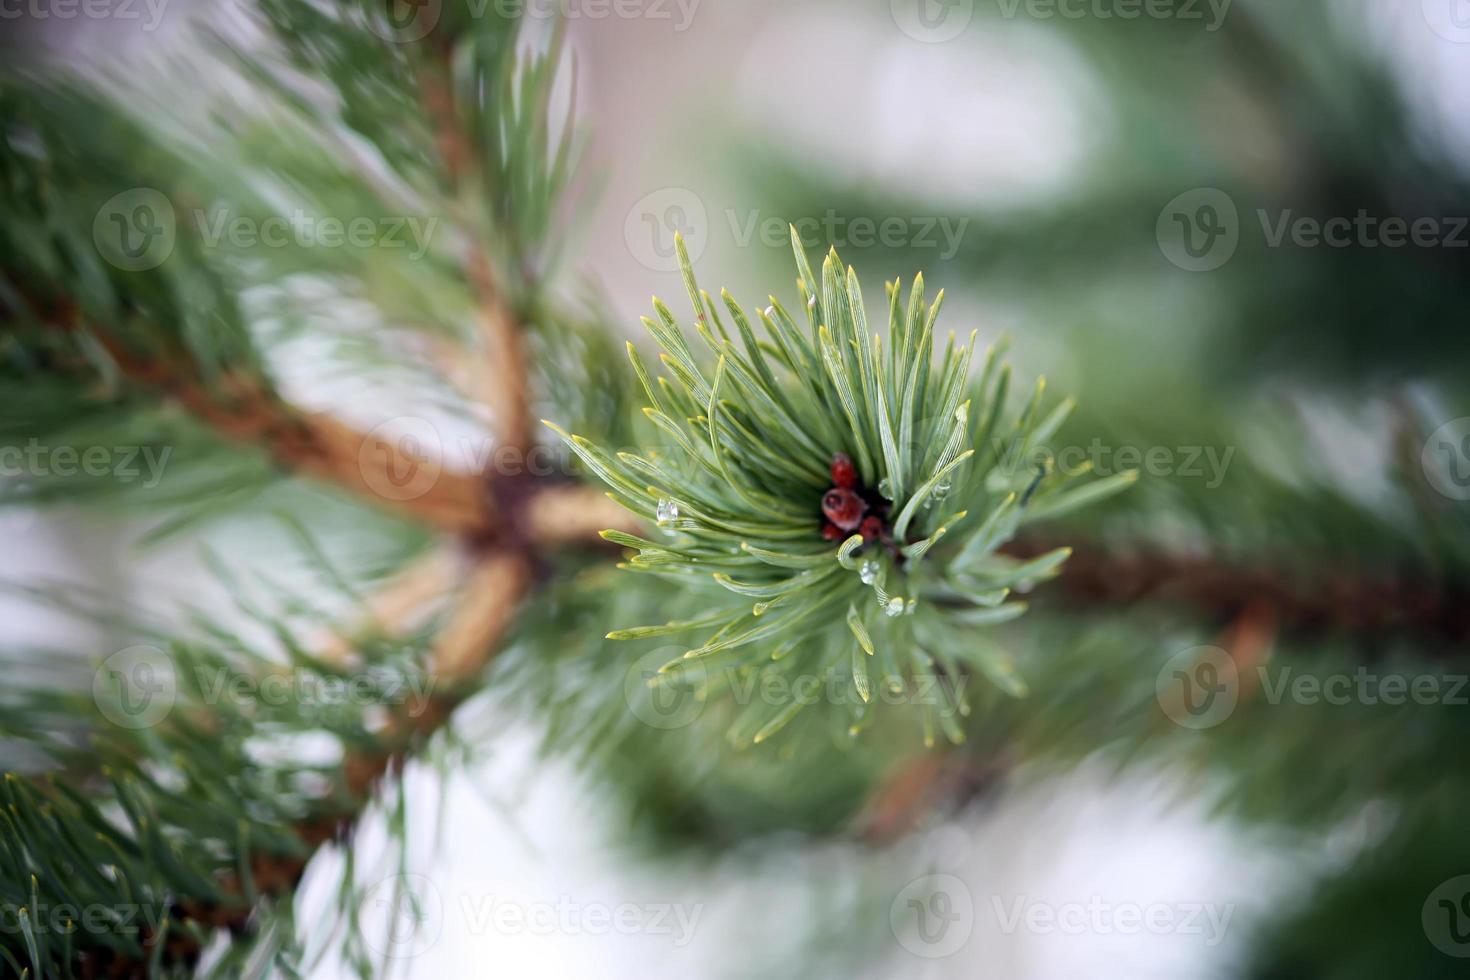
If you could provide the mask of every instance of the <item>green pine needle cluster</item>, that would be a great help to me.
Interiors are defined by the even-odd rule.
[[[402,747],[385,738],[381,719],[391,712],[423,712],[435,686],[424,670],[427,634],[394,639],[363,635],[354,646],[360,662],[335,663],[308,653],[300,621],[265,611],[243,597],[244,584],[213,554],[210,566],[240,597],[240,611],[284,648],[288,661],[198,609],[186,609],[191,625],[185,629],[75,601],[64,607],[139,642],[99,663],[90,688],[31,681],[19,670],[0,698],[0,748],[26,747],[39,772],[7,771],[0,780],[0,977],[116,976],[145,966],[149,977],[240,977],[264,962],[291,976],[307,950],[318,956],[332,947],[373,976],[363,937],[356,926],[315,944],[297,934],[292,905],[279,877],[259,881],[257,868],[303,865],[313,851],[298,831],[308,822],[327,829],[362,806],[339,781],[346,756],[377,757]],[[233,943],[198,965],[193,955],[212,947],[216,915],[257,924],[252,941]],[[348,861],[337,889],[344,909],[359,903],[355,866]],[[385,792],[394,820],[405,805],[400,782]],[[50,582],[33,592],[38,601],[55,595],[62,586]],[[36,651],[33,662],[64,660],[57,651]]]
[[[920,274],[904,299],[900,282],[887,283],[888,336],[870,331],[857,275],[830,251],[817,278],[793,229],[804,329],[775,297],[753,317],[725,291],[719,304],[697,286],[683,241],[677,247],[699,339],[711,352],[702,362],[669,307],[655,298],[656,319],[643,318],[660,347],[663,373],[655,379],[632,343],[629,356],[650,404],[643,412],[668,444],[639,452],[611,452],[547,422],[610,489],[612,499],[660,528],[661,542],[614,530],[603,536],[634,551],[624,569],[674,580],[707,596],[707,609],[687,619],[614,631],[615,640],[700,632],[705,637],[649,682],[691,688],[701,699],[715,696],[741,680],[822,677],[833,699],[852,706],[845,730],[856,737],[872,719],[875,697],[935,686],[944,696],[923,701],[920,716],[927,745],[940,733],[959,743],[970,707],[958,680],[974,667],[1011,695],[1026,693],[1007,653],[979,629],[1020,617],[1027,605],[1011,598],[1056,573],[1070,552],[1063,547],[1023,563],[997,552],[1025,522],[1062,514],[1133,483],[1134,472],[1079,484],[1027,462],[1068,417],[1071,402],[1043,410],[1044,379],[1018,413],[1008,410],[1010,368],[1002,363],[1003,345],[990,347],[977,374],[971,370],[975,343],[950,336],[938,354],[935,328],[944,293],[927,300]],[[886,504],[884,541],[853,534],[838,543],[823,538],[822,498],[832,484],[831,461],[840,452],[852,458],[864,488],[874,488]],[[813,697],[751,703],[729,732],[736,745],[761,742],[779,732]]]

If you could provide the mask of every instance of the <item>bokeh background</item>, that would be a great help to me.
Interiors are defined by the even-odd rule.
[[[1062,442],[1148,462],[1140,487],[1079,526],[1095,556],[1183,555],[1148,586],[1093,587],[1083,603],[1013,637],[1036,690],[891,830],[848,832],[878,819],[864,799],[892,776],[846,760],[813,781],[776,761],[692,760],[667,747],[558,752],[537,712],[472,714],[464,767],[413,766],[414,873],[434,900],[398,965],[407,976],[645,976],[1188,977],[1357,975],[1412,952],[1417,975],[1457,975],[1419,915],[1434,884],[1470,870],[1435,834],[1459,816],[1465,709],[1439,703],[1450,723],[1359,701],[1339,711],[1287,703],[1241,711],[1216,731],[1171,724],[1153,688],[1169,659],[1205,643],[1295,650],[1306,662],[1450,676],[1465,664],[1463,631],[1417,628],[1403,594],[1452,595],[1467,554],[1464,472],[1470,472],[1467,299],[1470,288],[1470,5],[1458,0],[1149,3],[1124,0],[672,0],[616,5],[567,0],[530,9],[560,11],[578,64],[577,99],[590,141],[569,223],[566,269],[603,292],[614,327],[635,337],[650,295],[681,296],[671,235],[682,232],[706,287],[726,286],[745,302],[792,291],[786,225],[795,223],[813,253],[833,243],[869,284],[920,270],[948,295],[942,324],[1011,338],[1017,370],[1079,400]],[[2,517],[10,574],[67,577],[128,602],[173,596],[226,606],[200,573],[199,540],[311,589],[303,570],[272,564],[279,538],[246,518],[206,526],[136,552],[154,520],[28,507]],[[120,74],[158,100],[189,104],[192,91],[146,91],[151,64],[194,42],[187,21],[233,24],[230,6],[170,0],[156,24],[60,18],[46,6],[5,17],[8,50],[57,71]],[[414,390],[327,371],[333,351],[299,340],[283,363],[309,399],[366,422],[424,408]],[[0,615],[11,635],[87,651],[109,638],[70,617],[9,600]],[[1216,605],[1185,573],[1212,564],[1250,568],[1267,613],[1221,584]],[[304,915],[333,902],[332,859],[317,862],[299,898]],[[317,527],[350,541],[357,516],[328,510]],[[1352,584],[1367,579],[1394,609],[1375,619]],[[1281,591],[1312,608],[1296,620],[1268,600]],[[511,656],[503,689],[520,692],[526,665]],[[914,937],[911,899],[941,932]],[[1335,219],[1344,244],[1321,241],[1310,225]],[[311,977],[348,975],[329,957]],[[1448,425],[1443,458],[1429,436]],[[1405,884],[1381,865],[1413,870]]]

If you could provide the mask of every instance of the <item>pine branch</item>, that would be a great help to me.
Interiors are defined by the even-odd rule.
[[[1137,602],[1184,605],[1217,620],[1227,620],[1256,605],[1268,604],[1284,629],[1306,631],[1337,630],[1363,638],[1376,634],[1414,633],[1453,641],[1470,633],[1470,583],[1451,580],[1437,581],[1418,573],[1401,573],[1391,568],[1375,572],[1347,567],[1310,581],[1268,564],[1242,565],[1226,559],[1133,546],[1117,549],[1081,542],[1073,545],[1073,553],[1056,584],[1068,602],[1083,607],[1123,608]],[[1007,553],[1022,561],[1051,552],[1059,543],[1045,534],[1029,534],[1007,546]]]
[[[372,800],[382,780],[401,771],[403,762],[447,722],[459,701],[474,689],[469,684],[502,643],[529,582],[529,561],[524,553],[496,550],[485,557],[467,578],[457,606],[434,640],[430,676],[434,686],[426,704],[384,706],[390,711],[385,728],[375,733],[370,745],[360,743],[343,758],[331,807],[283,829],[299,845],[293,850],[250,853],[248,879],[230,871],[219,875],[212,886],[219,899],[178,898],[171,911],[167,935],[147,937],[144,950],[165,941],[162,964],[196,964],[204,945],[193,927],[227,930],[236,935],[248,928],[262,901],[291,895],[317,850],[326,843],[350,841],[358,814]],[[406,632],[418,611],[405,598],[435,590],[443,580],[444,557],[437,553],[412,568],[366,604],[381,615],[376,632],[357,631],[362,642],[380,643]],[[107,976],[147,976],[148,964],[119,953],[106,958]],[[328,664],[340,658],[340,640],[333,639],[317,663]],[[92,967],[97,963],[98,949],[78,949]]]
[[[477,322],[487,355],[495,358],[491,383],[484,388],[496,421],[499,444],[526,451],[533,443],[530,407],[529,372],[521,334],[522,328],[501,285],[497,281],[487,244],[473,231],[477,223],[471,220],[464,222],[468,232],[462,262],[465,277],[479,301]],[[447,43],[431,44],[428,62],[419,73],[419,90],[435,135],[436,146],[452,193],[462,199],[471,189],[471,179],[485,177],[474,146],[460,124],[462,109],[456,97],[452,73],[453,46]]]
[[[639,533],[642,523],[602,492],[590,487],[569,484],[546,486],[528,500],[523,513],[525,532],[533,541],[546,546],[568,545],[577,546],[614,547],[603,536],[603,532],[610,529],[628,534]]]
[[[532,554],[526,547],[496,547],[482,556],[468,578],[459,603],[436,642],[432,664],[434,675],[442,681],[453,684],[465,681],[479,674],[513,621],[514,611],[526,593],[531,579]]]
[[[357,640],[373,634],[397,635],[406,632],[424,618],[435,601],[452,591],[455,583],[461,576],[463,558],[448,547],[437,547],[411,565],[383,587],[365,600],[357,621],[349,627],[332,631],[317,644],[321,657],[329,663],[346,664],[352,656]]]
[[[996,553],[1028,521],[1069,512],[1125,489],[1136,473],[1076,484],[1048,469],[1008,464],[1007,445],[1021,456],[1053,435],[1073,408],[1070,400],[1043,410],[1044,380],[1018,415],[1010,415],[1006,401],[1010,372],[992,346],[977,379],[969,373],[973,344],[950,339],[941,357],[934,327],[944,295],[926,298],[922,276],[916,277],[905,304],[900,282],[887,283],[887,334],[871,331],[858,277],[832,250],[814,274],[793,226],[791,240],[808,331],[802,331],[775,299],[758,317],[771,342],[759,343],[744,309],[727,293],[721,295],[734,330],[728,330],[711,296],[699,289],[682,237],[674,241],[694,318],[694,334],[716,360],[703,365],[671,310],[657,298],[645,324],[660,346],[664,374],[655,381],[631,343],[628,356],[650,402],[644,413],[670,443],[669,448],[616,453],[547,423],[610,489],[610,497],[633,514],[656,520],[665,542],[614,531],[605,536],[630,550],[626,570],[681,583],[696,606],[690,617],[614,630],[609,639],[632,640],[689,633],[707,634],[661,668],[649,684],[695,692],[701,700],[728,687],[737,672],[781,685],[812,674],[850,694],[849,735],[855,738],[874,722],[874,692],[905,691],[923,678],[957,674],[956,657],[973,664],[1001,690],[1018,697],[1026,691],[1004,650],[976,638],[976,628],[1015,620],[1027,605],[1004,600],[1054,576],[1071,552],[1064,547],[1024,563]],[[807,705],[799,700],[750,705],[728,731],[737,747],[758,744],[778,735]],[[924,743],[965,740],[960,719],[971,711],[964,691],[921,707]]]
[[[213,387],[205,385],[191,359],[171,352],[136,353],[106,329],[80,322],[70,304],[45,319],[69,332],[83,333],[96,339],[126,379],[180,405],[227,440],[262,447],[284,468],[330,483],[380,508],[403,512],[435,528],[461,533],[480,532],[493,521],[490,500],[479,477],[444,470],[425,492],[407,499],[389,499],[373,488],[400,483],[399,474],[414,471],[423,461],[407,454],[396,442],[359,432],[326,413],[302,412],[287,404],[259,378],[242,372],[219,380]]]

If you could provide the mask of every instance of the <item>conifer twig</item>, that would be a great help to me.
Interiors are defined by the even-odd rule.
[[[477,565],[467,578],[459,603],[437,638],[431,668],[435,682],[452,684],[469,679],[481,670],[510,626],[520,601],[526,594],[531,578],[530,556],[522,549],[513,547],[496,547],[481,556]]]
[[[493,505],[480,476],[442,469],[414,493],[388,498],[376,488],[402,483],[402,474],[413,472],[426,461],[410,453],[404,444],[357,430],[325,412],[304,412],[287,403],[261,380],[243,372],[225,376],[211,386],[204,383],[187,357],[155,351],[146,356],[134,351],[106,330],[83,321],[71,302],[30,305],[48,311],[39,318],[61,331],[84,332],[98,343],[128,381],[177,404],[227,440],[254,445],[268,452],[280,466],[337,486],[381,508],[407,514],[432,527],[461,534],[481,531],[494,523]]]
[[[536,543],[547,546],[601,543],[600,532],[609,528],[633,533],[639,530],[639,522],[622,507],[594,488],[578,485],[547,486],[532,496],[525,506],[523,516],[526,535]]]
[[[1244,565],[1219,558],[1178,553],[1156,548],[1133,548],[1122,552],[1078,541],[1058,580],[1058,589],[1072,605],[1118,607],[1137,602],[1165,602],[1186,605],[1223,618],[1233,617],[1261,602],[1268,603],[1283,629],[1339,628],[1359,636],[1407,631],[1458,639],[1470,631],[1470,584],[1410,578],[1401,573],[1342,568],[1326,579],[1307,583],[1294,580],[1289,572],[1263,564]],[[1006,553],[1023,560],[1051,551],[1057,542],[1044,535],[1025,535],[1006,547]]]
[[[409,454],[402,445],[376,435],[362,433],[328,414],[299,412],[247,377],[231,379],[222,395],[209,390],[185,372],[163,376],[158,362],[143,362],[126,354],[103,334],[98,334],[120,368],[130,379],[154,387],[229,440],[257,445],[288,469],[334,484],[379,507],[406,512],[434,527],[459,532],[485,526],[490,505],[479,477],[443,470],[421,494],[393,500],[373,489],[400,480],[399,474],[413,471],[425,461]]]
[[[455,549],[440,546],[416,561],[364,601],[358,622],[332,631],[317,645],[319,658],[334,664],[349,662],[356,639],[370,633],[401,634],[426,616],[434,601],[451,591],[461,571],[462,559]]]
[[[484,386],[482,394],[488,397],[497,422],[498,443],[525,451],[532,443],[529,382],[519,320],[512,309],[503,286],[498,283],[486,243],[469,227],[462,263],[465,277],[478,301],[477,323],[487,356],[497,358],[492,383]],[[419,72],[419,88],[450,186],[456,194],[462,194],[471,175],[484,177],[473,145],[461,128],[449,61],[453,50],[450,45],[435,45],[429,63]]]

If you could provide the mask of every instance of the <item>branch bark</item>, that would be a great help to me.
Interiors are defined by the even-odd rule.
[[[379,508],[407,515],[439,530],[462,534],[481,532],[495,522],[494,504],[480,475],[446,470],[441,461],[419,453],[413,444],[359,431],[326,413],[300,411],[283,400],[264,381],[243,373],[223,378],[210,387],[203,383],[186,357],[155,353],[145,356],[133,351],[105,329],[80,323],[75,313],[63,308],[45,319],[61,330],[86,333],[95,339],[130,383],[155,391],[163,401],[173,401],[227,440],[263,448],[283,468],[328,482]]]
[[[1267,563],[1247,565],[1153,548],[1111,550],[1094,543],[1072,541],[1073,552],[1052,590],[1042,590],[1042,599],[1059,592],[1074,606],[1122,606],[1140,601],[1184,605],[1226,621],[1262,603],[1270,604],[1282,629],[1338,629],[1358,635],[1410,632],[1454,640],[1470,633],[1470,587],[1465,583],[1436,581],[1389,571],[1343,568],[1305,582]],[[1022,559],[1039,556],[1064,543],[1041,535],[1026,535],[1004,549],[1007,554]]]
[[[479,305],[475,321],[487,355],[496,359],[491,384],[485,385],[482,394],[496,418],[498,443],[525,451],[533,444],[529,377],[520,324],[502,284],[498,283],[488,244],[473,233],[474,220],[462,222],[470,232],[462,260],[462,269]],[[474,144],[463,133],[450,62],[452,49],[435,46],[433,58],[419,71],[419,87],[425,110],[434,129],[436,145],[450,185],[458,196],[463,196],[471,179],[484,176]]]
[[[594,488],[578,485],[544,487],[528,500],[523,510],[524,533],[533,541],[542,546],[593,545],[601,544],[600,531],[607,529],[615,529],[633,533],[640,532],[640,522],[625,509]]]

